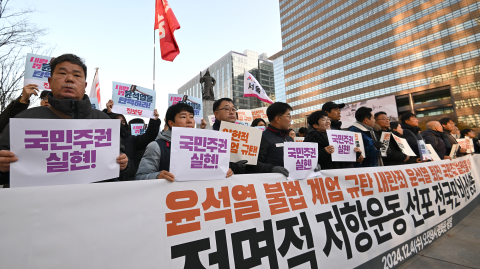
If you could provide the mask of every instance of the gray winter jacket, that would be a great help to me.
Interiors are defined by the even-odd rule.
[[[157,142],[153,141],[153,142],[149,143],[141,160],[136,174],[135,179],[138,180],[157,179],[161,171],[159,171],[161,155],[161,151],[159,146]],[[161,139],[166,141],[171,142],[171,130],[161,132],[156,139]]]

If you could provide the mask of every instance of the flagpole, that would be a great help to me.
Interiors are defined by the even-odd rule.
[[[156,41],[155,28],[154,30],[154,46],[153,61],[153,89],[155,92],[155,51]]]

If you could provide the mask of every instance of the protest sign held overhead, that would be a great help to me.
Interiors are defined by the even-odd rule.
[[[17,187],[40,186],[89,183],[119,177],[119,166],[116,162],[119,152],[120,137],[118,120],[89,120],[77,119],[73,120],[35,119],[27,119],[13,118],[10,122],[10,137],[11,151],[15,153],[19,160],[11,164],[10,175],[10,187]]]
[[[269,122],[268,117],[266,113],[267,107],[263,107],[259,108],[251,109],[252,117],[254,119],[260,118],[267,122]]]
[[[334,146],[335,150],[331,155],[333,162],[356,162],[356,154],[354,150],[356,146],[355,139],[355,133],[353,132],[334,130],[326,130],[328,138],[329,145]]]
[[[260,84],[255,78],[252,74],[245,70],[244,73],[244,97],[256,97],[262,101],[265,102],[272,104],[273,102],[267,95],[265,91]]]
[[[254,128],[222,121],[220,127],[221,132],[231,133],[231,137],[230,162],[236,162],[242,160],[247,160],[249,165],[256,165],[257,163],[259,149],[262,136],[262,131],[256,128]]]
[[[179,48],[174,35],[174,31],[180,29],[180,26],[167,0],[156,0],[155,13],[155,19],[154,30],[159,30],[159,35],[161,54],[162,59],[168,61],[173,61],[180,52]]]
[[[202,99],[200,98],[195,97],[186,95],[176,94],[169,94],[168,99],[168,105],[169,107],[176,104],[180,102],[185,103],[191,106],[194,110],[194,119],[196,124],[201,124],[201,121],[203,117],[203,110]]]
[[[207,130],[189,128],[173,127],[172,130],[170,166],[170,171],[175,177],[175,181],[215,180],[225,179],[229,168],[231,141],[231,134],[229,133]]]
[[[112,111],[116,113],[133,116],[137,116],[149,118],[155,118],[154,113],[155,106],[156,100],[156,92],[152,90],[141,87],[135,85],[122,83],[113,81],[112,84],[112,99],[115,105],[113,106]]]
[[[416,156],[416,155],[411,148],[406,140],[407,139],[401,138],[393,134],[392,135],[395,141],[398,145],[401,150],[405,155],[412,156]]]
[[[51,69],[49,64],[52,58],[53,57],[47,56],[39,55],[28,53],[26,57],[25,69],[24,82],[24,86],[30,84],[34,84],[38,85],[38,90],[45,90],[50,91],[50,86],[47,79],[51,76]]]
[[[146,130],[145,127],[145,125],[141,123],[132,123],[131,126],[131,135],[133,135],[135,136],[144,134]]]
[[[314,171],[318,163],[318,144],[311,142],[298,143],[294,142],[284,142],[284,166],[289,172],[288,180],[292,180],[310,178],[315,177],[320,175],[320,172],[316,172]]]

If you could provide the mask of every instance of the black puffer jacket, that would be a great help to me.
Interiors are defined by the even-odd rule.
[[[128,125],[121,126],[121,141],[125,148],[126,154],[130,162],[130,168],[128,172],[120,177],[120,181],[126,181],[135,180],[135,175],[138,169],[141,159],[143,155],[139,156],[138,152],[145,150],[149,143],[155,140],[159,132],[161,121],[160,119],[150,119],[149,122],[148,127],[144,134],[136,136],[131,135]],[[125,117],[121,114],[117,114],[113,113],[109,116],[113,119],[119,118],[117,116],[122,116],[126,122]]]
[[[91,108],[91,104],[87,95],[85,94],[82,100],[76,101],[69,99],[60,100],[53,97],[51,91],[48,95],[49,104],[53,109],[43,106],[35,107],[24,111],[18,114],[15,118],[47,119],[63,119],[52,110],[55,110],[65,116],[75,119],[109,119],[111,118],[101,111]],[[9,125],[7,125],[0,137],[0,150],[10,150],[10,138]],[[9,172],[0,172],[1,177],[0,184],[9,184]],[[127,168],[120,172],[120,177],[127,173],[131,162],[129,161]],[[119,152],[121,153],[125,153],[125,148],[121,142]],[[111,180],[117,180],[116,178]]]
[[[415,156],[411,156],[407,162],[408,163],[416,163],[416,159],[420,157],[420,153],[417,141],[423,139],[420,134],[421,129],[418,127],[413,127],[407,124],[403,123],[401,123],[402,129],[404,130],[403,133],[404,138],[406,139],[409,145],[413,151],[416,155],[416,158]]]
[[[354,162],[332,162],[332,155],[328,153],[325,149],[329,144],[327,133],[322,132],[312,129],[307,134],[303,142],[313,142],[318,143],[318,164],[320,164],[322,170],[330,169],[334,169],[353,168],[354,166]]]
[[[407,155],[402,152],[398,145],[395,141],[393,137],[391,137],[387,151],[387,156],[382,158],[384,166],[400,165],[405,164],[405,160],[407,156]],[[389,129],[386,130],[379,131],[375,131],[376,136],[378,141],[380,141],[382,132],[391,132],[397,136],[404,138],[397,132],[393,131],[393,132]]]
[[[279,166],[284,167],[284,147],[283,142],[293,142],[293,139],[289,136],[287,130],[281,130],[269,125],[262,134],[262,137],[258,157],[257,166],[247,165],[247,173],[271,173],[274,166]]]
[[[436,152],[439,157],[439,158],[443,160],[447,149],[445,139],[447,139],[447,143],[448,143],[448,139],[441,133],[437,131],[431,130],[427,130],[421,133],[421,134],[424,139],[425,143],[432,145],[432,146]]]
[[[338,120],[335,120],[331,121],[331,127],[329,127],[333,130],[341,130],[342,122]]]

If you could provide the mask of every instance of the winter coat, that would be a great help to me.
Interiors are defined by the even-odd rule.
[[[392,136],[389,141],[389,144],[387,150],[387,156],[382,158],[384,166],[400,165],[405,164],[405,160],[407,156],[407,155],[403,153],[398,145]],[[393,133],[392,132],[389,128],[387,130],[383,130],[375,132],[377,140],[380,141],[382,132],[389,132]],[[394,132],[396,136],[400,135],[396,132]]]
[[[318,143],[318,164],[320,164],[322,170],[329,169],[333,169],[354,168],[354,162],[332,162],[332,155],[325,151],[325,147],[328,147],[329,145],[328,137],[326,132],[320,132],[316,130],[312,129],[307,134],[305,137],[304,142],[313,142]]]
[[[447,137],[443,137],[441,133],[437,131],[433,130],[426,130],[421,133],[422,136],[425,142],[426,143],[432,145],[432,146],[439,157],[439,158],[443,160],[446,155],[446,151],[447,149],[446,144],[444,140]]]
[[[136,180],[157,179],[160,172],[160,163],[162,156],[160,147],[158,141],[154,141],[149,143],[146,149],[143,157],[140,162],[135,178]],[[158,139],[164,141],[171,142],[171,130],[167,130],[160,134]]]
[[[19,99],[20,101],[21,96],[20,96],[9,104],[5,109],[0,115],[0,134],[9,122],[9,119],[14,117],[21,112],[27,109],[30,103],[25,104],[20,102]]]
[[[413,152],[415,153],[416,157],[415,156],[411,156],[407,162],[408,163],[416,163],[416,159],[421,157],[417,141],[423,139],[419,132],[422,130],[418,127],[413,127],[410,125],[403,123],[399,123],[402,127],[403,131],[403,135]]]
[[[338,120],[332,120],[331,123],[331,127],[329,127],[333,130],[341,130],[342,122]]]
[[[270,125],[262,133],[262,137],[256,166],[248,165],[247,170],[248,173],[272,173],[273,167],[278,166],[284,167],[284,142],[293,142],[293,139],[289,136],[287,130],[281,130],[274,127]]]
[[[57,119],[59,120],[67,118],[76,119],[109,119],[111,118],[101,111],[94,109],[92,109],[89,97],[85,94],[82,100],[75,101],[71,99],[56,99],[51,92],[47,95],[50,107],[41,106],[28,109],[18,114],[15,118],[47,119]],[[7,125],[0,137],[0,150],[10,150],[10,138],[9,125]],[[1,177],[0,184],[9,184],[9,172],[0,172]],[[131,162],[129,161],[127,168],[120,172],[120,176],[121,176],[127,173]],[[119,150],[120,153],[125,153],[125,149],[121,143]],[[117,180],[116,178],[111,180]]]
[[[365,131],[355,126],[351,126],[348,130],[354,132],[361,133],[364,146],[365,156],[364,160],[360,163],[355,163],[355,167],[372,167],[379,166],[378,157],[380,153],[380,150],[376,149],[374,145],[375,140],[376,138],[374,137],[372,138],[371,132],[368,130]]]

